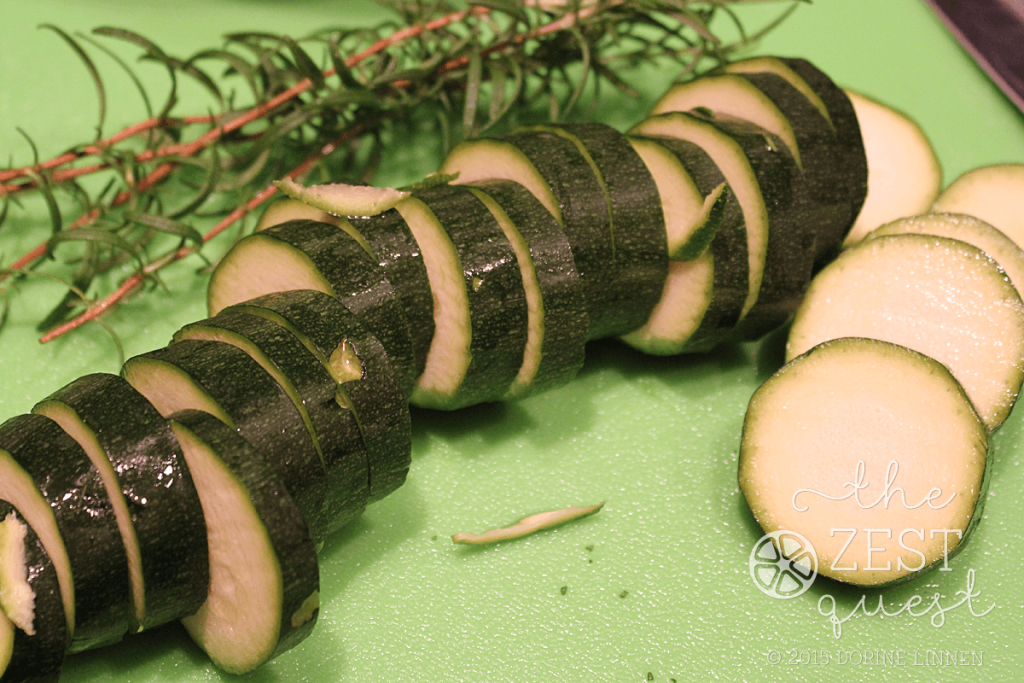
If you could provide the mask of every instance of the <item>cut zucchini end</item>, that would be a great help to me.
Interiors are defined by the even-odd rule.
[[[756,519],[766,532],[790,530],[809,539],[818,556],[818,572],[841,582],[876,587],[907,579],[940,565],[961,546],[976,522],[986,483],[987,431],[961,386],[941,363],[904,347],[872,339],[844,338],[823,343],[787,364],[754,392],[745,417],[738,469],[739,485]]]

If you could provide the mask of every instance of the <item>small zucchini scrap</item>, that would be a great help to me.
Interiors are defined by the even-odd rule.
[[[559,510],[540,513],[529,516],[506,528],[491,529],[481,534],[477,534],[465,532],[454,534],[451,539],[457,544],[482,545],[522,537],[543,529],[549,528],[596,513],[604,506],[604,502],[594,505],[578,507],[574,506]]]

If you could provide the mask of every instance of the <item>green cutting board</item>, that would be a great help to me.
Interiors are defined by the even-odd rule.
[[[614,342],[592,344],[585,369],[571,385],[514,404],[481,406],[449,414],[415,411],[412,469],[407,484],[330,541],[321,556],[322,607],[317,628],[308,640],[248,677],[277,683],[361,681],[697,681],[1017,680],[1024,662],[1024,589],[1019,578],[1024,561],[1024,472],[1021,410],[993,438],[993,478],[980,528],[947,572],[934,572],[901,587],[867,592],[869,608],[881,597],[891,613],[916,594],[950,607],[974,576],[974,614],[965,605],[934,618],[858,614],[844,623],[839,639],[818,606],[822,596],[833,595],[841,617],[855,608],[862,593],[821,579],[799,598],[778,601],[759,592],[748,571],[749,553],[761,535],[736,486],[737,447],[745,406],[753,390],[780,365],[779,335],[764,342],[693,357],[650,359]],[[1024,119],[983,75],[919,0],[822,0],[801,7],[755,51],[811,59],[841,84],[892,104],[917,119],[936,147],[947,182],[974,165],[1024,160]],[[257,29],[301,35],[324,26],[375,20],[384,13],[370,4],[312,1],[210,0],[200,3],[112,0],[4,0],[0,34],[0,159],[31,162],[31,148],[15,127],[22,127],[47,157],[94,134],[97,100],[87,72],[55,34],[35,28],[49,22],[72,32],[113,24],[135,29],[179,56],[216,44],[224,32]],[[37,345],[34,323],[61,290],[44,281],[25,281],[13,302],[9,322],[0,334],[0,420],[25,411],[54,390],[84,372],[118,371],[117,352],[103,329],[92,325],[46,346]],[[179,683],[225,679],[176,625],[68,659],[63,680],[76,683],[113,680]],[[204,316],[204,283],[191,259],[167,271],[166,289],[128,303],[107,319],[131,356],[164,345],[180,325]],[[608,503],[598,515],[517,541],[484,548],[455,547],[448,536],[507,524],[534,512],[602,501]],[[594,117],[621,127],[637,121],[676,74],[665,69],[636,75],[646,98],[636,103],[612,97]],[[31,203],[0,228],[0,250],[4,264],[46,235],[44,208]],[[140,99],[114,63],[100,61],[111,92],[106,133],[143,115]],[[438,163],[427,154],[404,150],[386,159],[380,183],[400,183]],[[783,7],[773,2],[741,10],[752,27]],[[156,95],[167,85],[157,67],[139,66]]]

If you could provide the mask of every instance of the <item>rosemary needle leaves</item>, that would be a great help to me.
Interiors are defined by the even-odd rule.
[[[531,515],[508,527],[497,529],[491,529],[481,534],[463,532],[452,535],[453,542],[458,544],[481,545],[518,538],[528,535],[540,530],[549,528],[596,513],[604,506],[603,502],[595,505],[579,507],[573,507]]]

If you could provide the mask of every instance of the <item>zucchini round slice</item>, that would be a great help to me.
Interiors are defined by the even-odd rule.
[[[883,340],[911,348],[944,364],[963,387],[989,430],[997,428],[1011,411],[1024,378],[1024,304],[1002,269],[982,251],[962,241],[927,235],[905,234],[874,238],[845,253],[816,276],[794,320],[787,346],[787,359],[795,358],[823,341],[843,337],[863,337]]]
[[[141,630],[172,621],[194,612],[204,600],[208,582],[208,562],[205,539],[205,526],[199,502],[189,471],[169,426],[149,402],[118,375],[94,374],[79,378],[35,406],[33,412],[52,418],[83,448],[104,481],[128,556],[136,627]]]
[[[69,635],[57,572],[38,536],[9,503],[0,501],[0,549],[4,569],[2,578],[3,610],[0,614],[0,680],[13,683],[58,681],[69,642]],[[8,603],[11,589],[16,582],[23,588],[23,594],[16,599],[19,605],[13,606]],[[4,613],[13,611],[20,613],[17,627]]]
[[[337,384],[324,365],[302,343],[291,331],[263,317],[229,307],[215,317],[186,326],[173,335],[176,343],[190,338],[226,342],[243,350],[274,378],[291,400],[300,414],[320,459],[325,479],[325,535],[331,534],[359,516],[365,508],[369,481],[367,454],[358,428],[348,411],[337,403]]]
[[[300,642],[313,630],[319,608],[319,577],[316,549],[301,512],[263,454],[216,417],[197,411],[187,411],[171,416],[171,423],[194,477],[206,521],[210,563],[210,581],[207,599],[196,613],[181,620],[190,635],[220,669],[236,675],[249,672]]]
[[[754,516],[766,532],[789,530],[808,539],[816,552],[818,573],[846,583],[877,586],[912,577],[940,565],[961,548],[978,521],[986,487],[987,432],[963,389],[941,363],[904,347],[872,339],[843,338],[824,343],[788,363],[753,393],[744,422],[738,469],[739,485]]]
[[[938,159],[928,139],[917,123],[902,113],[858,93],[847,91],[848,96],[855,109],[862,133],[868,167],[868,193],[862,208],[844,243],[846,247],[854,245],[875,228],[899,218],[920,214],[929,210],[941,190],[942,172]]]
[[[332,225],[310,221],[296,221],[278,225],[242,239],[226,254],[212,275],[208,291],[208,308],[212,316],[224,308],[270,292],[300,289],[315,289],[339,298],[383,344],[407,395],[415,379],[411,336],[403,308],[379,264],[350,234]]]
[[[314,290],[304,290],[269,294],[231,308],[265,317],[291,331],[328,369],[339,384],[338,401],[351,413],[362,435],[369,465],[369,503],[379,500],[395,490],[404,482],[411,462],[411,421],[408,403],[400,389],[383,347],[339,300]]]
[[[115,643],[121,640],[132,624],[132,606],[127,557],[112,507],[100,474],[80,446],[49,418],[35,414],[12,417],[0,427],[0,499],[9,501],[38,535],[55,567],[65,610],[67,631],[72,636],[68,652],[77,652]]]
[[[228,343],[202,340],[185,340],[128,360],[122,368],[122,376],[165,417],[183,410],[194,409],[210,413],[238,431],[248,441],[266,455],[303,513],[314,539],[321,544],[326,533],[326,480],[321,462],[300,414],[284,390],[261,366],[242,350]]]
[[[525,187],[511,181],[479,182],[470,189],[490,211],[502,229],[515,252],[523,281],[528,308],[528,333],[522,364],[514,381],[506,394],[507,399],[521,398],[531,393],[563,385],[574,378],[584,363],[587,322],[586,302],[567,238],[555,219]]]
[[[514,251],[496,219],[478,197],[462,186],[439,186],[416,194],[395,206],[404,217],[422,250],[435,301],[435,333],[427,359],[427,365],[412,394],[411,403],[421,407],[449,410],[503,398],[510,388],[522,364],[528,333],[528,309],[525,290]]]
[[[952,212],[969,214],[989,223],[1004,233],[1018,245],[1024,248],[1024,163],[1008,163],[981,167],[967,171],[950,184],[937,198],[931,210],[938,212]]]

